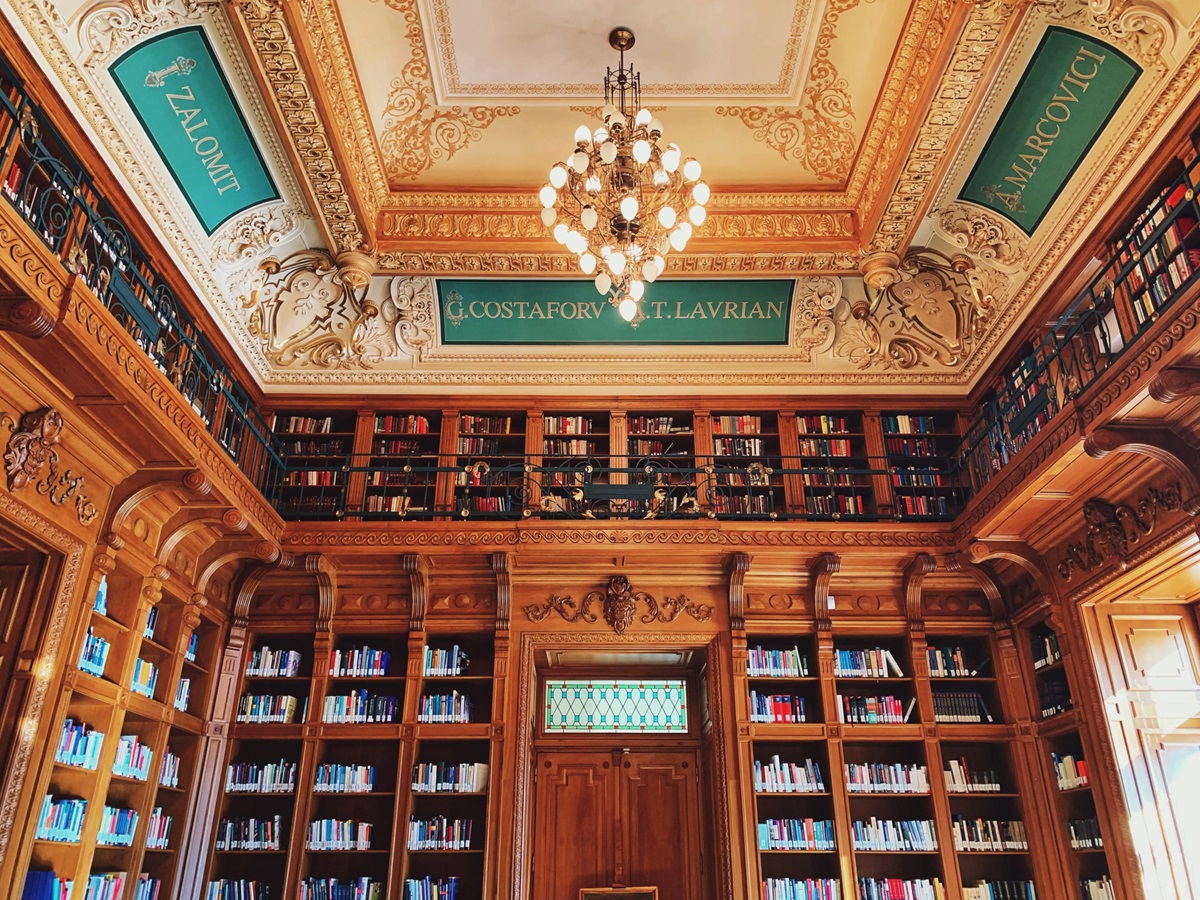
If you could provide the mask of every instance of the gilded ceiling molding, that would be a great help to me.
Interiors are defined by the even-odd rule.
[[[1162,78],[1168,70],[1168,56],[1176,44],[1176,23],[1160,7],[1124,0],[1091,0],[1086,4],[1079,4],[1070,0],[1058,0],[1050,6],[1049,17],[1051,21],[1067,24],[1093,34],[1124,51],[1152,73]]]
[[[327,99],[326,107],[331,111],[340,133],[352,137],[341,142],[341,148],[348,161],[368,217],[373,220],[386,200],[389,190],[370,115],[355,78],[356,71],[334,0],[301,0],[297,5],[304,23],[306,33]]]
[[[992,68],[993,58],[1002,45],[1001,38],[1010,24],[1016,21],[1016,5],[1006,0],[992,0],[972,5],[963,36],[941,78],[933,99],[926,110],[914,142],[868,246],[872,250],[896,252],[907,243],[926,195],[935,184],[934,177],[955,133],[967,112],[985,73]]]
[[[1028,259],[1030,240],[1017,228],[1001,217],[972,204],[954,203],[949,208],[935,212],[934,225],[946,239],[971,256],[1006,274],[1015,274]]]
[[[387,0],[388,6],[404,15],[411,56],[393,81],[383,114],[379,142],[387,175],[391,179],[412,179],[431,168],[438,159],[449,158],[472,142],[480,139],[482,132],[499,117],[517,115],[521,110],[515,106],[435,107],[428,59],[416,0]]]
[[[365,341],[371,321],[379,315],[379,309],[366,299],[367,288],[374,270],[373,261],[364,254],[352,251],[333,257],[323,250],[305,250],[291,255],[282,261],[266,260],[260,266],[263,276],[248,318],[247,329],[258,341],[267,360],[274,366],[324,369],[362,367],[379,360],[382,354]]]
[[[461,191],[429,190],[414,189],[390,194],[384,213],[398,211],[438,211],[495,210],[526,213],[537,216],[542,208],[536,190],[473,191],[466,195]],[[847,213],[852,205],[849,199],[837,191],[806,192],[789,191],[733,190],[714,192],[706,208],[710,211],[732,212],[759,211],[771,213],[804,214],[815,212]]]
[[[903,34],[887,79],[878,98],[869,128],[862,141],[856,165],[850,174],[846,192],[863,219],[874,209],[885,175],[894,171],[911,133],[909,124],[916,122],[919,116],[916,106],[929,78],[928,68],[935,52],[947,35],[947,23],[957,17],[965,17],[967,4],[951,0],[917,0],[910,7],[907,30]]]
[[[87,54],[81,61],[81,65],[86,66],[117,56],[125,49],[145,37],[189,23],[200,23],[205,17],[204,6],[219,6],[219,0],[95,0],[74,16],[77,22],[77,40]]]
[[[840,14],[857,6],[860,0],[831,0],[818,29],[817,41],[804,92],[807,103],[795,109],[779,106],[772,108],[753,106],[717,106],[716,115],[736,118],[754,131],[754,139],[780,154],[785,159],[791,158],[799,161],[816,176],[833,180],[845,179],[855,154],[854,113],[846,82],[830,58],[830,48],[837,36],[837,25]]]
[[[427,349],[437,345],[437,300],[433,279],[421,277],[397,277],[390,280],[387,299],[381,305],[381,319],[389,328],[399,350],[413,357],[419,362],[425,361]]]
[[[368,243],[368,235],[356,215],[350,194],[333,151],[333,146],[317,108],[313,90],[302,65],[282,7],[271,0],[234,0],[232,7],[241,18],[262,72],[267,79],[285,128],[303,168],[331,242],[337,251],[357,250]]]

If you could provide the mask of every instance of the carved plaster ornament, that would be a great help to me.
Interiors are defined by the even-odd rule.
[[[1121,49],[1143,66],[1161,77],[1169,69],[1167,57],[1174,49],[1176,42],[1176,26],[1169,15],[1155,4],[1130,2],[1126,0],[1091,0],[1087,3],[1079,3],[1074,0],[1055,0],[1051,4],[1050,19],[1096,35],[1105,41]]]
[[[1086,528],[1084,540],[1067,545],[1064,559],[1058,563],[1057,570],[1063,579],[1069,581],[1076,568],[1088,573],[1108,562],[1113,562],[1121,571],[1127,567],[1134,547],[1142,537],[1151,534],[1160,511],[1179,511],[1182,507],[1182,488],[1178,482],[1164,489],[1151,488],[1137,501],[1136,508],[1126,504],[1113,504],[1095,496],[1084,503],[1082,514]]]
[[[950,241],[962,251],[1006,274],[1012,274],[1018,271],[1028,258],[1029,240],[1023,233],[1003,219],[973,205],[955,203],[946,209],[934,212],[935,227]]]
[[[543,605],[535,604],[526,605],[523,610],[530,621],[539,622],[555,611],[566,621],[572,623],[581,621],[590,624],[598,621],[598,615],[590,609],[593,603],[599,603],[605,621],[619,636],[633,624],[639,602],[647,604],[648,612],[639,619],[645,625],[656,621],[666,623],[674,621],[683,612],[698,622],[709,621],[713,612],[713,605],[695,603],[682,595],[665,598],[661,603],[648,593],[633,590],[626,575],[615,575],[610,578],[605,592],[590,591],[578,605],[570,596],[551,595]]]
[[[793,303],[793,321],[791,345],[795,348],[807,352],[807,362],[813,362],[815,354],[829,351],[836,336],[835,312],[843,300],[843,284],[841,279],[833,276],[815,276],[797,279]]]
[[[214,234],[212,240],[212,262],[219,266],[236,266],[280,246],[296,233],[310,218],[305,212],[280,204],[273,204],[266,208],[259,208],[231,219]]]
[[[719,115],[738,119],[753,131],[754,139],[787,159],[798,160],[817,177],[829,179],[845,178],[850,169],[856,148],[852,103],[847,84],[830,58],[829,49],[836,37],[840,14],[856,7],[860,0],[841,0],[827,5],[825,16],[818,29],[817,43],[804,92],[804,102],[796,108],[755,106],[720,106],[714,111]]]
[[[362,341],[369,322],[378,315],[378,309],[366,300],[366,292],[374,267],[373,259],[358,251],[342,252],[334,261],[324,250],[305,250],[290,256],[283,261],[267,260],[259,266],[264,274],[263,282],[254,296],[247,328],[258,341],[269,362],[282,367],[310,365],[325,368],[364,367],[365,348]]]
[[[128,46],[158,32],[178,27],[188,22],[198,22],[204,18],[203,6],[219,6],[219,0],[94,0],[78,16],[78,41],[82,51],[86,53],[80,62],[85,66],[103,61],[115,56]]]

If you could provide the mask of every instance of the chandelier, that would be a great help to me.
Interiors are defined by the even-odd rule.
[[[575,254],[582,274],[595,276],[595,286],[635,328],[643,318],[639,303],[647,285],[664,272],[666,254],[684,249],[694,229],[705,222],[709,185],[700,180],[701,166],[695,158],[684,159],[676,143],[661,145],[663,124],[641,105],[640,74],[624,66],[624,52],[635,44],[634,33],[620,26],[609,33],[609,45],[621,53],[618,70],[607,69],[604,84],[603,124],[594,130],[583,124],[575,131],[574,148],[566,160],[551,167],[548,183],[541,188],[542,219],[559,243]]]

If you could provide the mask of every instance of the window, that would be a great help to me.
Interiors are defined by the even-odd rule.
[[[686,733],[688,727],[686,682],[681,679],[553,679],[545,681],[545,732],[552,733]]]

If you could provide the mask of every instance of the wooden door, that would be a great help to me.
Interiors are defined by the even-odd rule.
[[[542,750],[537,757],[533,823],[532,900],[577,900],[581,888],[617,885],[658,886],[660,900],[695,900],[709,895],[702,887],[702,844],[697,753],[690,749],[674,751],[574,750]]]
[[[6,767],[11,749],[11,742],[32,675],[32,665],[42,633],[46,604],[37,603],[37,595],[45,559],[38,553],[0,550],[0,685],[6,686],[0,701],[0,767]]]

